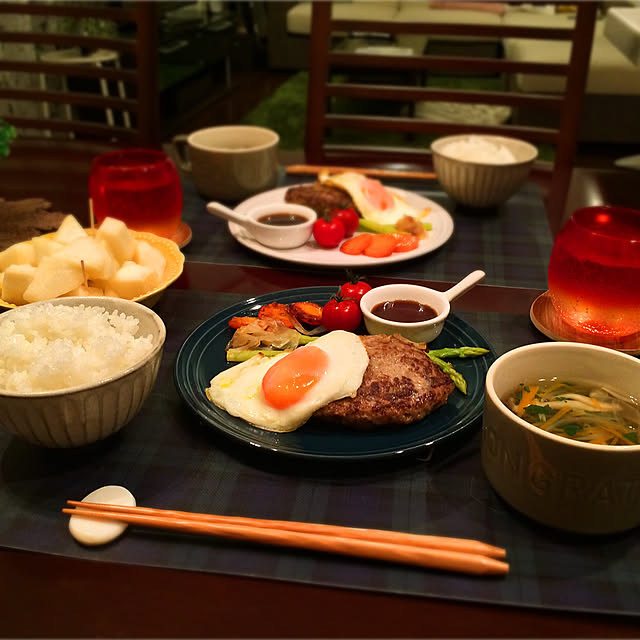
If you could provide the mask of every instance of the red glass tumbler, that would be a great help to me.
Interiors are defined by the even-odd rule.
[[[123,220],[130,229],[150,232],[170,238],[174,235],[180,222],[182,211],[182,190],[179,175],[172,160],[162,151],[151,149],[127,149],[110,152],[97,156],[92,164],[89,180],[89,193],[92,203],[95,219],[98,225],[108,216]]]
[[[594,206],[576,210],[556,238],[551,255],[548,273],[549,291],[555,309],[564,321],[573,327],[595,336],[617,338],[627,336],[640,331],[640,211],[614,206]]]

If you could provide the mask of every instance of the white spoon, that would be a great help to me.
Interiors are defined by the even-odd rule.
[[[232,209],[218,202],[209,202],[206,206],[209,213],[216,216],[232,222],[250,230],[252,225],[255,224],[251,219],[243,215],[238,214]]]
[[[454,286],[442,293],[447,299],[450,302],[462,295],[472,288],[481,281],[483,280],[486,274],[481,270],[476,270],[466,276]]]

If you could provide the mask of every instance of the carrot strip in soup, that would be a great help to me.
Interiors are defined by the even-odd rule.
[[[534,399],[539,387],[537,386],[528,386],[530,387],[523,388],[522,395],[519,403],[515,407],[517,415],[521,417],[524,413],[524,410]]]
[[[540,425],[543,429],[548,430],[551,425],[556,422],[562,417],[571,411],[571,406],[565,406],[558,410],[551,418],[544,422],[544,424]]]

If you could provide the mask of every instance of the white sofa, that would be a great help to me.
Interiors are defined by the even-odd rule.
[[[629,61],[609,40],[604,33],[604,15],[596,23],[582,118],[580,139],[584,141],[636,142],[640,139],[640,68]],[[506,38],[503,43],[505,58],[516,61],[531,60],[553,63],[564,63],[569,61],[570,49],[568,42]],[[543,93],[556,94],[564,91],[564,79],[554,76],[515,74],[510,80],[516,89]],[[571,14],[557,14],[526,16],[516,13],[507,13],[503,18],[506,24],[537,26],[556,26],[560,28],[570,26],[572,18]],[[515,115],[516,120],[543,123],[544,113],[520,112]]]

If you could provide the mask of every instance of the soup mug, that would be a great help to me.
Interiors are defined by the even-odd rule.
[[[538,522],[561,530],[589,534],[613,533],[630,529],[640,524],[640,445],[602,445],[586,443],[550,433],[523,420],[504,404],[521,384],[554,377],[569,381],[584,380],[616,390],[626,396],[636,397],[640,388],[640,361],[633,357],[607,348],[580,343],[556,342],[527,345],[505,353],[492,364],[487,373],[481,451],[482,466],[490,483],[498,494],[515,509]]]
[[[228,125],[200,129],[188,135],[181,134],[173,138],[172,143],[179,166],[185,172],[190,174],[197,189],[202,195],[210,199],[226,202],[235,202],[274,187],[277,182],[279,170],[278,152],[279,136],[275,131],[262,127],[238,125]]]

